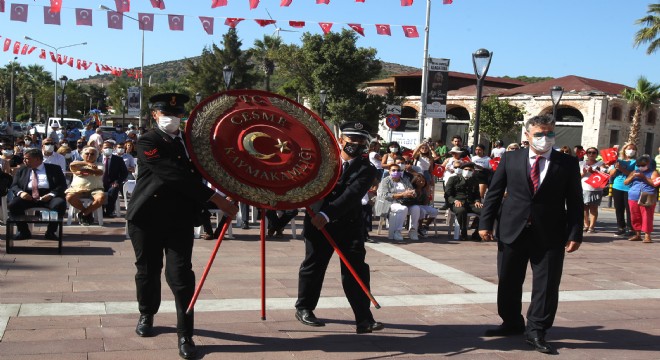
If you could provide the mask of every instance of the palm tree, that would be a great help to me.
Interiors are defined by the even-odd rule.
[[[634,42],[634,46],[638,47],[643,44],[649,44],[646,52],[649,56],[660,48],[660,3],[655,4],[649,4],[648,7],[647,16],[636,20],[635,24],[645,26],[635,34]]]
[[[635,110],[632,121],[630,133],[629,132],[628,142],[637,145],[641,123],[641,119],[642,113],[650,107],[657,101],[660,100],[660,84],[653,84],[644,77],[642,75],[638,80],[636,89],[627,88],[622,93],[623,97],[634,106]]]
[[[279,48],[282,42],[280,36],[274,36],[264,35],[263,40],[255,39],[254,46],[250,51],[251,55],[257,61],[261,62],[261,67],[264,72],[265,78],[265,90],[270,92],[270,78],[273,74],[275,67],[274,61],[272,59],[272,53]]]

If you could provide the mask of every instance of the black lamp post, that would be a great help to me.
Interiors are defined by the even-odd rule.
[[[121,97],[122,109],[122,127],[125,122],[125,118],[126,110],[127,100],[125,97]]]
[[[474,132],[473,149],[479,144],[479,126],[482,95],[483,81],[488,71],[492,58],[493,53],[487,50],[482,48],[472,54],[472,58],[474,70],[477,81],[476,111],[474,125]]]
[[[225,82],[226,88],[227,91],[228,89],[229,91],[231,82],[234,72],[230,65],[225,65],[223,69],[223,77]]]
[[[557,121],[556,114],[557,106],[558,106],[563,94],[564,90],[561,86],[554,86],[550,89],[550,93],[553,107],[552,106],[553,112],[553,117],[554,121]]]
[[[11,62],[11,74],[10,87],[11,85],[10,94],[10,110],[9,123],[8,127],[12,126],[11,122],[15,121],[14,120],[15,99],[14,86],[14,74],[15,70],[14,68],[17,57],[14,57],[12,61]],[[9,130],[12,135],[13,133],[13,129]]]
[[[60,79],[60,83],[62,90],[61,100],[60,104],[61,110],[61,126],[63,126],[64,122],[64,116],[65,96],[65,90],[68,79],[68,77],[63,75]]]

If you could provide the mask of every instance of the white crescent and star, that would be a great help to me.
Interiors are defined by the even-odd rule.
[[[15,15],[21,15],[23,14],[25,9],[24,8],[24,7],[20,5],[15,7],[15,11],[13,11],[17,14]]]
[[[244,147],[250,155],[258,159],[265,160],[269,159],[275,156],[276,152],[269,154],[264,154],[257,151],[254,147],[254,141],[259,138],[265,137],[266,138],[272,138],[271,136],[265,133],[261,132],[252,132],[245,135],[242,142]],[[288,147],[288,141],[281,141],[281,139],[277,139],[277,143],[274,147],[278,148],[280,153],[284,153],[285,150],[290,151]]]
[[[146,15],[141,18],[142,19],[142,23],[145,24],[145,25],[150,23],[151,21],[151,17]]]
[[[110,18],[113,23],[118,23],[120,19],[120,17],[119,16],[115,14],[116,15],[112,15],[111,18]]]
[[[89,12],[86,10],[81,10],[79,13],[80,17],[84,19],[85,19],[89,16]]]
[[[204,29],[207,29],[211,27],[210,21],[206,20],[203,20],[202,23]]]

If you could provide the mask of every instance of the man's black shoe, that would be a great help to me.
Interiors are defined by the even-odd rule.
[[[250,229],[248,222],[243,222],[242,226],[241,228],[246,230],[249,229]]]
[[[626,230],[624,229],[619,228],[614,234],[617,236],[624,236],[626,234]]]
[[[323,322],[316,318],[312,311],[310,310],[302,309],[298,309],[300,310],[297,310],[295,315],[296,319],[302,323],[303,324],[308,326],[319,327],[326,326]]]
[[[58,240],[58,238],[56,234],[52,232],[46,232],[44,236],[46,240]]]
[[[359,324],[358,324],[356,328],[356,334],[370,333],[374,331],[378,331],[384,329],[384,324],[380,322],[374,321],[364,321]]]
[[[191,336],[189,337],[183,336],[178,338],[178,344],[179,354],[181,358],[186,359],[191,359],[195,358],[196,354],[196,348]]]
[[[13,238],[13,240],[23,240],[30,239],[31,237],[31,233],[29,232],[19,232],[21,231],[17,232]]]
[[[516,335],[522,335],[525,331],[525,326],[507,326],[503,324],[495,328],[486,330],[484,336],[489,337],[511,336]]]
[[[153,329],[153,315],[149,314],[141,314],[135,331],[138,336],[143,337],[149,337],[154,336]]]
[[[547,343],[543,337],[537,337],[531,338],[527,337],[526,340],[527,344],[528,344],[533,347],[536,351],[547,354],[551,354],[555,352],[552,346]]]

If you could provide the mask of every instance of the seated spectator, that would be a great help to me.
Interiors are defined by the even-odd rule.
[[[401,157],[396,159],[396,163],[400,165],[403,170],[403,176],[409,180],[407,181],[411,181],[415,175],[422,175],[422,171],[420,167],[414,165],[414,160],[410,159],[406,160],[406,159]]]
[[[90,136],[87,145],[89,146],[93,146],[97,148],[97,150],[101,151],[104,142],[102,134],[102,130],[100,127],[95,130],[95,133]]]
[[[66,132],[62,130],[57,122],[53,122],[51,126],[52,131],[50,133],[48,137],[58,144],[63,140],[66,135]]]
[[[82,150],[81,155],[84,159],[83,161],[73,161],[70,165],[70,170],[73,175],[73,179],[69,188],[65,191],[66,195],[66,201],[79,211],[77,217],[81,225],[88,226],[93,222],[93,214],[95,210],[102,206],[105,199],[105,195],[103,187],[103,166],[97,163],[98,151],[93,147],[87,147]],[[83,205],[82,198],[89,198],[93,199],[92,203],[86,207]]]
[[[403,241],[402,231],[407,215],[411,214],[410,228],[408,235],[411,240],[418,240],[417,228],[420,216],[420,211],[419,206],[414,205],[416,194],[411,184],[407,179],[403,177],[403,173],[397,164],[390,165],[390,174],[381,181],[378,192],[377,214],[385,214],[389,212],[389,232],[388,239],[399,241]]]
[[[135,148],[135,142],[133,141],[129,141],[125,142],[126,153],[132,155],[135,159],[137,156],[137,152]]]
[[[0,143],[0,148],[2,152],[0,156],[0,167],[5,174],[13,175],[22,162],[22,158],[15,154],[10,143],[6,142]]]
[[[378,187],[380,183],[380,178],[376,177],[373,182],[371,187],[363,197],[361,201],[362,207],[362,217],[364,221],[364,236],[367,241],[371,242],[369,234],[373,229],[373,209],[376,202],[377,193]]]
[[[69,143],[63,142],[57,150],[57,153],[63,156],[68,167],[72,161],[72,158],[71,149],[68,144]]]
[[[42,144],[43,158],[43,163],[58,165],[61,169],[64,174],[67,170],[66,159],[60,154],[56,152],[56,146],[55,148],[56,142],[51,138],[44,139]]]
[[[268,225],[267,236],[271,237],[280,238],[283,236],[283,229],[298,213],[298,209],[293,209],[289,210],[282,210],[282,216],[278,216],[276,210],[266,210],[266,216],[268,220]]]
[[[431,171],[432,171],[435,160],[439,159],[439,157],[431,147],[428,142],[423,142],[415,148],[412,157],[413,165],[417,166],[421,169],[420,173],[425,177],[427,184],[431,184],[432,180]]]
[[[416,204],[420,210],[420,218],[418,226],[418,233],[422,236],[426,236],[430,224],[438,215],[439,211],[431,205],[430,188],[427,183],[425,177],[416,174],[411,184],[415,190],[416,194]]]
[[[83,137],[76,141],[76,147],[71,153],[71,157],[72,161],[82,161],[85,159],[83,159],[81,154],[86,145],[86,142]]]
[[[122,189],[122,185],[126,180],[128,176],[128,171],[122,158],[116,155],[113,155],[113,150],[114,146],[112,142],[108,141],[103,143],[102,159],[103,167],[103,183],[104,191],[107,192],[107,202],[104,208],[104,216],[110,218],[115,217],[115,206],[119,193]]]
[[[136,161],[133,156],[126,152],[126,147],[125,143],[118,143],[115,148],[115,152],[117,156],[121,157],[123,159],[127,169],[129,173],[128,178],[130,181],[135,179],[133,175],[136,165]]]
[[[9,216],[20,216],[25,215],[25,210],[30,208],[39,207],[47,208],[58,213],[59,218],[63,216],[66,210],[66,202],[64,198],[64,192],[67,186],[65,177],[59,166],[43,162],[43,153],[37,149],[30,149],[24,153],[24,167],[20,167],[13,180],[11,190],[15,196],[8,204]],[[18,231],[15,237],[16,241],[30,238],[31,234],[26,223],[17,224]],[[51,240],[57,239],[55,232],[59,224],[53,222],[48,225],[45,238]]]
[[[36,134],[32,134],[34,135],[27,135],[24,137],[24,141],[26,150],[30,148],[40,148],[40,146],[38,138]]]
[[[384,171],[382,164],[382,157],[380,153],[381,144],[377,141],[372,141],[369,146],[368,152],[369,150],[368,156],[370,161],[378,171],[378,179],[382,179]]]
[[[449,151],[450,158],[449,156],[442,164],[445,168],[445,173],[444,177],[446,182],[448,177],[454,174],[455,170],[454,165],[455,161],[461,162],[461,155],[464,151],[460,148],[456,146]]]
[[[395,141],[389,142],[388,148],[389,152],[385,153],[382,157],[381,162],[382,168],[384,169],[384,173],[383,177],[388,176],[389,174],[389,169],[391,165],[395,163],[396,158],[401,156],[401,149],[399,143]]]
[[[450,209],[455,213],[460,227],[460,240],[467,240],[468,220],[468,212],[479,214],[482,207],[478,184],[477,180],[472,176],[474,172],[475,167],[474,163],[466,163],[459,166],[462,170],[460,174],[453,177],[447,182],[445,190],[449,204]],[[480,238],[476,229],[472,235],[472,239],[479,242]]]
[[[515,151],[520,149],[520,145],[517,143],[512,143],[507,146],[506,151]]]

